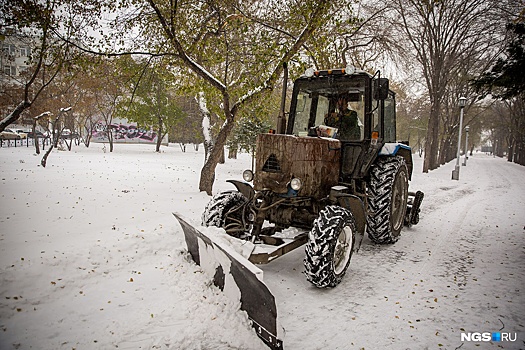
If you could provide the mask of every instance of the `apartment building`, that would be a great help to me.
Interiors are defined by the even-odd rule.
[[[3,32],[0,35],[0,43],[1,47],[0,58],[0,81],[3,83],[15,82],[17,81],[16,77],[19,77],[28,67],[32,52],[32,44],[31,39],[21,35],[10,28],[5,28]]]

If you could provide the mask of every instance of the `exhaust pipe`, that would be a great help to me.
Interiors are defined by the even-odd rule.
[[[277,121],[277,133],[280,134],[284,134],[286,130],[286,126],[285,107],[287,90],[288,72],[287,64],[285,61],[283,64],[284,73],[282,94],[279,115]]]

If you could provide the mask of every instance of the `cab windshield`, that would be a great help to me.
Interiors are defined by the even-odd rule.
[[[295,113],[292,134],[299,136],[307,136],[311,128],[316,127],[324,131],[324,127],[328,127],[330,133],[321,136],[335,137],[341,140],[362,140],[364,135],[365,95],[365,80],[354,77],[352,80],[346,79],[340,82],[323,79],[323,81],[310,81],[300,82],[297,92]]]

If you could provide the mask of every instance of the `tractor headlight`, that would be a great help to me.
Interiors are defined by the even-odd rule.
[[[254,175],[252,171],[250,170],[245,170],[242,175],[244,180],[247,182],[251,182],[253,179]]]
[[[298,178],[293,178],[290,182],[290,186],[293,190],[298,191],[302,188],[302,183],[300,179]]]

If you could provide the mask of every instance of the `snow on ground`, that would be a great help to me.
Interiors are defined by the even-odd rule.
[[[155,153],[151,145],[116,145],[114,153],[104,153],[100,144],[92,144],[90,148],[75,146],[72,152],[54,150],[45,169],[32,148],[0,148],[0,282],[0,349],[266,349],[250,327],[246,314],[210,284],[210,279],[188,257],[181,228],[171,214],[175,210],[197,223],[209,197],[198,191],[199,172],[203,162],[203,151],[190,149],[184,154],[177,145],[162,148],[162,153]],[[451,181],[452,162],[428,174],[421,174],[421,160],[417,157],[411,189],[425,191],[420,224],[404,230],[398,243],[388,246],[375,246],[366,237],[341,284],[334,289],[320,290],[310,285],[302,273],[303,249],[299,249],[263,267],[265,280],[276,299],[280,324],[285,330],[284,345],[286,349],[525,349],[525,168],[477,152],[460,171],[460,181]],[[218,168],[214,192],[232,188],[224,181],[230,178],[240,179],[242,170],[250,167],[250,156],[241,153],[239,160],[229,160]],[[461,341],[461,332],[507,332],[519,338],[513,342]]]

